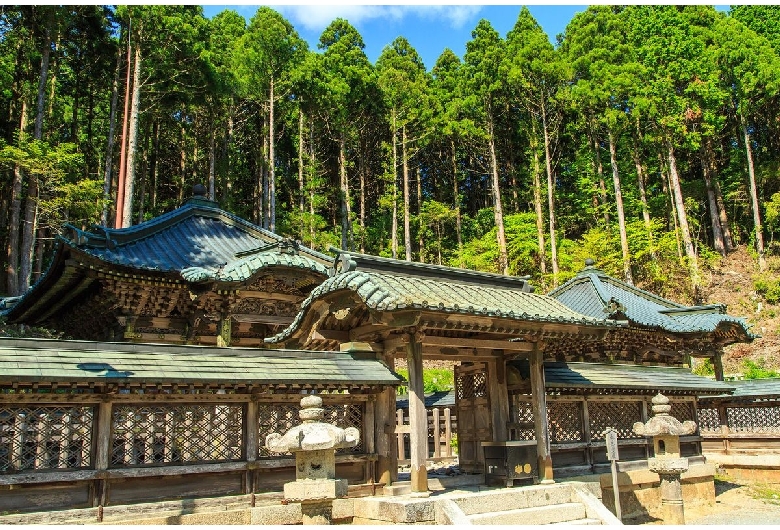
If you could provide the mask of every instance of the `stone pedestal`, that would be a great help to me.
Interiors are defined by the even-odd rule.
[[[335,478],[335,449],[345,447],[353,447],[359,442],[359,432],[354,428],[341,429],[333,425],[321,422],[323,417],[322,400],[317,396],[307,396],[301,400],[302,409],[299,414],[303,422],[283,435],[274,432],[266,437],[266,446],[273,452],[293,452],[296,460],[296,481],[284,484],[284,497],[287,502],[297,502],[301,504],[303,524],[330,524],[332,519],[332,504],[335,499],[346,497],[348,492],[348,485],[346,480]]]
[[[645,424],[638,422],[634,424],[633,429],[636,434],[653,437],[655,457],[648,459],[648,469],[658,474],[660,478],[660,488],[662,509],[664,524],[673,525],[685,525],[684,508],[680,478],[682,473],[688,470],[689,465],[687,459],[680,456],[680,448],[679,439],[681,435],[692,434],[696,429],[696,424],[691,421],[681,422],[669,414],[671,409],[668,398],[659,393],[652,401],[654,416]]]

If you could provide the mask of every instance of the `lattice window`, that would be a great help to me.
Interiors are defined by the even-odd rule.
[[[265,445],[265,440],[268,435],[275,432],[282,435],[295,426],[301,423],[299,416],[300,404],[274,403],[258,405],[259,438],[258,447],[258,457],[263,458],[276,458],[293,455],[289,453],[274,453],[268,450]],[[355,427],[360,433],[360,441],[356,447],[350,448],[338,449],[336,454],[347,453],[360,453],[364,452],[363,411],[363,403],[355,403],[351,404],[323,404],[324,414],[323,422],[334,424],[340,428]]]
[[[456,385],[457,393],[457,399],[469,399],[477,397],[487,397],[487,375],[483,372],[477,372],[475,373],[464,374],[458,376]]]
[[[770,407],[749,407],[727,408],[728,427],[733,432],[756,433],[780,433],[780,407],[776,406]]]
[[[92,462],[93,410],[92,406],[48,407],[23,408],[9,407],[0,408],[0,472],[46,469],[77,469],[90,467]]]
[[[547,412],[550,443],[577,442],[582,441],[584,437],[584,430],[582,424],[582,402],[552,401],[547,401]]]
[[[605,439],[604,432],[608,427],[612,427],[616,429],[618,433],[618,437],[622,439],[631,438],[643,438],[633,432],[633,423],[642,421],[641,414],[641,402],[607,401],[588,401],[588,407],[590,422],[590,436],[593,441]]]
[[[697,421],[700,432],[720,432],[720,416],[717,408],[699,408],[698,411],[698,421]]]
[[[530,401],[518,399],[518,396],[513,396],[512,418],[512,422],[518,424],[518,427],[512,429],[512,440],[535,440],[535,433],[533,425],[534,421],[533,409]]]
[[[120,405],[114,407],[112,421],[112,434],[113,440],[111,465],[115,467],[137,466],[161,464],[176,464],[237,461],[242,459],[243,435],[243,407],[239,404],[195,404],[172,406],[152,406]]]
[[[671,408],[670,414],[681,422],[688,421],[688,420],[695,421],[696,419],[694,411],[693,403],[689,401],[684,401],[680,402],[670,402]]]

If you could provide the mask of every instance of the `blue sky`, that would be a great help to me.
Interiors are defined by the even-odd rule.
[[[431,69],[444,49],[449,48],[462,58],[466,44],[471,38],[471,32],[482,18],[486,18],[503,37],[512,28],[521,9],[521,5],[353,5],[345,4],[328,6],[322,5],[271,5],[291,22],[301,37],[315,50],[321,33],[333,19],[340,17],[348,20],[361,34],[365,43],[365,51],[370,61],[374,64],[384,48],[399,36],[405,36],[421,56],[427,69]],[[586,5],[528,5],[530,11],[554,43],[556,35],[562,33],[574,14],[586,9]],[[204,15],[209,18],[226,9],[233,9],[249,20],[257,10],[258,5],[203,5]]]

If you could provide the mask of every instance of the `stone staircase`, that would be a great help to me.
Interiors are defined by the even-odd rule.
[[[591,491],[592,486],[586,483],[567,482],[547,485],[538,485],[509,488],[483,489],[479,491],[452,491],[424,498],[415,498],[410,496],[382,497],[355,499],[353,524],[433,524],[456,525],[540,525],[544,524],[587,525],[622,524],[619,520],[611,513]]]

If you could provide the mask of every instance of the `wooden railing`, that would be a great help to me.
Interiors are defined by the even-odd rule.
[[[456,417],[449,407],[445,408],[435,407],[427,410],[429,447],[427,461],[438,462],[454,460],[458,457],[452,443],[457,429]],[[395,433],[397,433],[398,465],[409,465],[409,435],[410,430],[408,410],[397,408]]]

